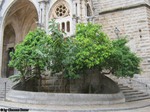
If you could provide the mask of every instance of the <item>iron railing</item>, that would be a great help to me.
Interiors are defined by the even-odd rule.
[[[144,92],[148,94],[150,94],[150,86],[147,84],[131,78],[127,79],[129,80],[130,87],[134,88],[140,91]]]
[[[137,80],[132,78],[127,77],[125,78],[117,78],[116,82],[121,83],[119,84],[123,84],[129,87],[137,90],[145,93],[150,94],[150,86],[147,84],[143,82],[141,82]],[[147,83],[148,83],[148,82],[147,81]]]
[[[4,99],[6,102],[6,92],[7,82],[3,83],[5,84],[4,93]]]

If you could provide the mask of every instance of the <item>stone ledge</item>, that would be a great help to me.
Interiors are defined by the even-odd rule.
[[[141,3],[137,4],[128,6],[120,7],[112,9],[101,11],[103,12],[99,12],[99,15],[101,15],[114,12],[127,10],[136,8],[143,7],[143,6],[149,8],[150,8],[150,6],[148,4],[144,3]]]
[[[125,102],[125,98],[123,94],[121,92],[114,94],[77,94],[69,93],[71,94],[65,93],[51,93],[37,92],[39,93],[34,92],[30,92],[14,90],[11,90],[7,95],[6,99],[13,102],[23,103],[36,104],[40,104],[47,105],[45,104],[60,105],[85,105],[102,104],[116,104]]]

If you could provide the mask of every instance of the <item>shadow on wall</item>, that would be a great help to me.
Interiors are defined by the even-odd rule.
[[[30,91],[37,92],[41,92],[58,93],[76,93],[93,94],[111,94],[120,92],[120,90],[116,82],[115,82],[109,78],[105,76],[104,75],[101,79],[97,78],[100,76],[96,75],[92,75],[92,78],[89,74],[88,77],[85,78],[85,76],[80,77],[80,79],[76,79],[68,80],[64,78],[63,79],[59,77],[56,81],[55,79],[55,84],[50,84],[49,82],[49,85],[47,84],[39,86],[39,82],[36,78],[32,78],[31,80],[26,81],[26,83],[25,84],[19,83],[12,88],[15,90]],[[46,82],[48,82],[53,79],[48,79],[50,80],[46,80]]]

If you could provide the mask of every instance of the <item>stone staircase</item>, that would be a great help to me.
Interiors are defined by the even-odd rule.
[[[4,100],[5,94],[5,81],[6,83],[6,93],[10,90],[13,85],[13,83],[7,78],[0,78],[0,101],[3,100]]]
[[[139,90],[135,90],[127,86],[122,85],[124,84],[119,84],[120,89],[123,93],[125,96],[126,102],[130,102],[137,101],[141,100],[150,99],[150,95],[143,92],[137,91]]]

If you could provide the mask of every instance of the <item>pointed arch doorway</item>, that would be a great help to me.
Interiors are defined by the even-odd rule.
[[[12,4],[8,11],[7,10],[6,15],[4,19],[4,27],[3,38],[2,59],[1,76],[4,77],[8,77],[14,74],[15,74],[16,69],[15,71],[14,69],[9,67],[8,64],[11,59],[9,54],[15,50],[15,45],[23,41],[24,37],[26,36],[28,32],[33,30],[37,27],[38,15],[37,10],[33,3],[28,0],[16,0],[16,2]]]
[[[14,69],[8,66],[8,64],[10,60],[10,54],[9,56],[10,52],[14,51],[15,36],[15,32],[11,24],[10,24],[6,26],[4,30],[4,34],[3,47],[3,58],[2,62],[3,66],[3,72],[5,73],[6,77],[8,77],[14,74]]]

